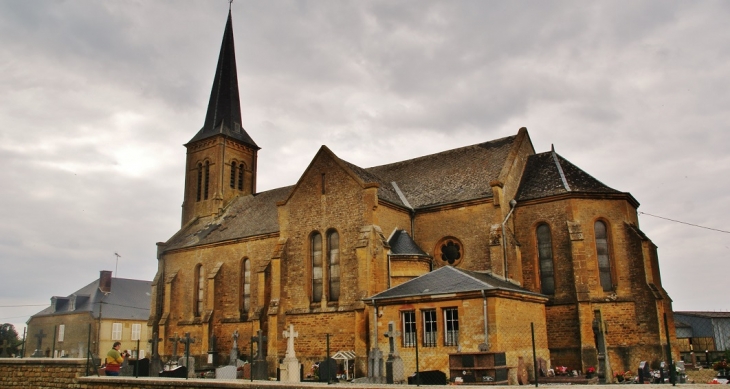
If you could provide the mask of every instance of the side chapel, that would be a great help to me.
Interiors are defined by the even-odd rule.
[[[269,372],[272,377],[287,348],[282,332],[292,323],[297,330],[296,354],[307,368],[324,357],[327,333],[332,354],[343,349],[355,352],[355,377],[367,375],[370,349],[388,350],[384,334],[392,320],[402,334],[397,341],[409,375],[416,370],[406,357],[418,342],[422,357],[420,370],[439,369],[448,374],[448,353],[494,350],[507,352],[508,365],[516,365],[516,350],[528,350],[529,332],[514,332],[532,322],[544,348],[537,351],[550,364],[581,370],[597,365],[609,378],[612,371],[634,370],[640,360],[666,360],[666,337],[675,338],[671,301],[661,282],[656,246],[639,228],[638,202],[631,194],[612,189],[552,150],[537,154],[525,127],[511,136],[404,161],[367,168],[356,167],[323,145],[294,185],[261,192],[256,191],[258,146],[242,125],[231,15],[229,11],[205,121],[188,143],[181,229],[164,243],[158,243],[158,270],[153,282],[149,333],[158,333],[162,358],[169,358],[174,350],[170,339],[188,333],[195,339],[190,352],[205,362],[214,334],[222,357],[228,354],[237,330],[242,354],[248,354],[251,338],[260,329],[266,337]],[[665,316],[671,333],[666,335]]]

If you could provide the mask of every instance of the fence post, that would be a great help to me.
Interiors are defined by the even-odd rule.
[[[416,373],[416,385],[420,387],[421,381],[420,371],[419,364],[419,360],[418,335],[417,326],[415,326],[415,332],[414,330],[415,340],[415,351]]]
[[[670,382],[676,387],[676,369],[673,362],[672,356],[672,352],[670,342],[670,335],[668,327],[667,316],[666,311],[663,316],[664,318],[664,322],[665,332],[667,340],[667,352],[669,363],[670,375]]]
[[[140,357],[140,339],[137,339],[137,347],[136,358],[137,358],[135,366],[135,378],[138,378],[139,376],[139,362],[141,358]]]
[[[330,357],[330,335],[328,332],[326,335],[326,353],[325,366],[327,367],[328,381],[328,385],[330,385],[332,381],[331,378],[332,378],[331,365],[329,361]],[[321,372],[321,368],[320,366],[320,370]]]
[[[537,365],[536,352],[535,339],[534,328],[534,324],[535,323],[531,322],[531,333],[532,341],[533,363],[533,368],[535,384],[535,387],[538,387],[538,383],[539,369]]]

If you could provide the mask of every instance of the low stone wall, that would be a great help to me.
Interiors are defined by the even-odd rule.
[[[86,359],[66,358],[22,358],[0,358],[0,388],[45,389],[65,388],[72,389],[81,388],[76,380],[86,374]]]

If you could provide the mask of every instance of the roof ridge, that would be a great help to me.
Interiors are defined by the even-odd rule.
[[[403,160],[381,165],[372,166],[364,169],[370,173],[370,169],[376,169],[388,166],[391,166],[408,162],[418,161],[430,158],[437,155],[444,155],[479,147],[493,143],[503,142],[510,138],[516,138],[516,135],[508,136],[484,142],[473,144],[452,149],[444,150],[439,152],[428,154],[413,158]]]

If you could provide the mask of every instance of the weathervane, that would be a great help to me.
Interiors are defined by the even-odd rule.
[[[118,259],[122,256],[115,252],[114,254],[116,257],[115,273],[114,273],[116,278],[118,276],[117,271],[118,273]]]
[[[229,10],[230,12],[231,8],[233,0],[229,0]]]

